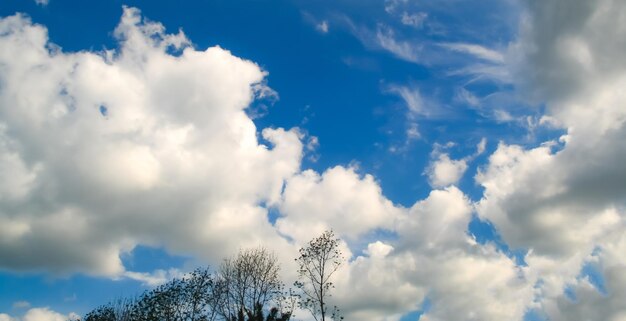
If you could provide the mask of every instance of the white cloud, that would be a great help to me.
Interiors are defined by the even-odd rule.
[[[317,30],[322,33],[328,33],[329,31],[329,26],[328,21],[324,20],[317,24],[316,25],[316,30]]]
[[[386,0],[384,1],[385,7],[385,11],[388,13],[393,13],[396,9],[399,6],[408,2],[408,0]]]
[[[245,111],[250,102],[267,91],[263,82],[266,73],[254,63],[237,58],[222,48],[214,47],[202,51],[192,48],[184,34],[165,35],[163,25],[143,21],[137,9],[126,8],[115,34],[121,44],[119,52],[94,53],[90,52],[67,53],[48,49],[47,30],[20,15],[3,18],[0,23],[0,77],[4,86],[0,96],[0,167],[2,198],[0,205],[0,261],[3,268],[22,270],[43,268],[56,273],[80,271],[92,274],[119,275],[124,271],[119,255],[139,243],[165,246],[168,250],[194,253],[205,258],[219,258],[243,246],[274,242],[279,248],[287,245],[267,220],[267,210],[258,204],[278,201],[284,180],[299,170],[302,146],[297,130],[263,129],[262,136],[274,146],[261,145],[257,140],[257,129]]]
[[[288,180],[279,207],[284,216],[277,220],[276,225],[279,231],[295,239],[299,242],[305,242],[322,233],[325,229],[332,228],[341,235],[354,239],[371,230],[382,228],[391,228],[402,210],[383,196],[381,188],[371,175],[366,175],[362,177],[356,173],[354,168],[346,168],[338,166],[327,170],[321,175],[311,170],[304,171]]]
[[[141,272],[125,271],[123,275],[127,278],[141,282],[144,285],[150,287],[155,287],[159,285],[163,284],[175,278],[180,278],[185,275],[183,272],[177,269],[172,269],[166,270],[158,269],[150,273],[148,272]]]
[[[450,158],[448,154],[442,153],[434,160],[430,164],[426,171],[431,186],[437,188],[444,187],[457,184],[464,174],[468,167],[467,162],[465,159],[454,160]]]
[[[489,246],[478,246],[465,232],[471,218],[471,207],[467,199],[458,189],[453,187],[440,191],[433,191],[425,201],[416,203],[411,211],[415,221],[401,224],[400,232],[404,237],[406,248],[430,258],[430,262],[424,258],[416,260],[425,283],[432,287],[433,299],[433,307],[425,316],[426,320],[520,320],[532,295],[532,288],[527,279],[525,269],[516,266],[512,260]]]
[[[484,137],[483,137],[476,147],[476,152],[474,155],[475,157],[480,155],[484,153],[486,149],[487,139]]]
[[[464,58],[464,62],[462,67],[456,67],[447,72],[447,76],[462,76],[471,77],[468,83],[489,81],[498,83],[511,84],[514,80],[511,74],[511,69],[508,64],[511,59],[508,52],[504,51],[503,52],[485,47],[477,44],[458,42],[445,42],[436,44],[437,47],[442,48],[449,52],[456,52],[470,57],[470,59]],[[478,103],[474,101],[476,97],[466,90],[462,89],[462,91],[456,94],[465,99],[472,107],[478,107]]]
[[[496,121],[501,123],[512,122],[516,120],[516,118],[507,111],[505,110],[500,109],[496,109],[493,113],[494,118]]]
[[[77,319],[78,315],[74,313],[70,313],[69,315],[65,315],[52,310],[47,307],[39,307],[27,310],[25,314],[20,317],[11,316],[7,314],[0,313],[0,321],[65,321],[70,320]]]
[[[314,27],[316,31],[325,34],[329,32],[329,27],[330,25],[328,20],[321,20],[309,12],[303,10],[302,15],[303,20]]]
[[[431,156],[431,160],[427,168],[425,169],[424,174],[427,175],[429,183],[433,188],[440,188],[458,184],[458,183],[465,173],[468,167],[468,164],[485,151],[487,140],[483,137],[480,142],[476,145],[476,151],[474,154],[468,155],[460,159],[451,159],[449,155],[445,150],[456,145],[452,142],[450,142],[445,145],[435,144]]]
[[[393,251],[393,246],[384,243],[380,241],[376,241],[376,242],[368,244],[367,248],[368,249],[364,252],[371,257],[384,257],[386,256]]]
[[[31,305],[28,301],[20,300],[22,301],[17,301],[12,304],[13,308],[21,309],[30,307]]]
[[[475,94],[468,90],[462,87],[460,87],[457,91],[455,97],[455,99],[461,102],[470,106],[471,107],[479,107],[481,104],[481,99],[475,95]]]
[[[407,143],[413,141],[413,140],[417,140],[421,138],[421,135],[419,131],[418,126],[417,124],[413,122],[414,123],[410,123],[406,131],[407,141]]]
[[[412,141],[419,140],[422,136],[419,131],[417,122],[419,118],[435,118],[443,116],[446,112],[435,103],[426,98],[424,98],[417,86],[406,86],[393,84],[388,86],[384,89],[384,92],[396,95],[401,98],[407,107],[406,114],[407,127],[405,132],[406,136],[406,140],[403,146],[396,146],[392,147],[393,151],[405,151]]]
[[[66,315],[64,315],[57,312],[53,311],[48,308],[32,308],[22,317],[22,321],[66,321],[70,318]]]
[[[591,281],[590,276],[583,276],[570,283],[574,298],[570,298],[563,294],[547,300],[543,304],[545,314],[555,321],[576,320],[623,320],[626,315],[626,307],[622,304],[626,298],[626,277],[626,262],[623,254],[626,249],[626,239],[623,225],[606,236],[606,240],[599,250],[587,259],[587,264],[592,266],[603,275],[604,294],[599,291],[596,283]]]
[[[431,115],[431,111],[427,108],[423,98],[418,88],[405,86],[392,85],[388,87],[387,91],[391,93],[395,94],[402,98],[408,107],[409,117],[414,118],[417,116],[427,116]]]
[[[494,63],[504,63],[504,56],[499,52],[476,44],[464,43],[443,43],[439,45],[450,50],[464,53],[469,54],[478,58]]]
[[[623,282],[614,273],[623,273],[624,263],[613,259],[610,249],[619,248],[619,239],[613,236],[624,234],[626,171],[622,161],[626,155],[626,111],[623,107],[626,96],[623,89],[626,83],[625,42],[626,21],[616,18],[626,12],[626,3],[614,1],[553,1],[530,1],[528,14],[522,25],[521,39],[511,46],[509,55],[518,59],[512,67],[517,70],[517,81],[531,99],[546,102],[550,123],[563,128],[568,132],[559,140],[563,143],[562,150],[552,151],[553,142],[546,142],[539,147],[529,148],[502,143],[490,158],[489,163],[477,176],[477,180],[486,190],[477,207],[478,215],[493,222],[505,241],[515,248],[532,249],[526,258],[530,274],[537,282],[537,301],[552,320],[622,320],[625,310],[615,302],[624,296],[618,285]],[[609,293],[603,296],[584,278],[580,277],[582,267],[596,251]],[[573,303],[563,292],[568,284],[577,297]]]
[[[406,12],[403,12],[401,16],[401,22],[405,25],[407,25],[420,29],[423,27],[424,23],[428,17],[428,14],[424,12],[421,12],[410,14]]]
[[[527,282],[525,270],[516,266],[512,260],[489,246],[485,247],[477,244],[465,233],[471,216],[471,206],[463,193],[453,187],[433,192],[425,200],[418,202],[397,221],[395,231],[399,234],[394,246],[380,242],[368,244],[367,257],[357,257],[337,280],[336,302],[349,312],[347,319],[380,320],[398,318],[404,313],[420,309],[425,297],[431,302],[431,307],[422,318],[426,320],[521,320],[527,304],[531,302],[533,290],[531,283]]]
[[[382,49],[387,51],[400,59],[410,62],[419,63],[419,55],[421,48],[411,42],[397,39],[395,32],[392,28],[381,24],[379,24],[376,31],[375,38],[376,44]]]

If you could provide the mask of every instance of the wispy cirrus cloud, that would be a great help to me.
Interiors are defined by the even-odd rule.
[[[422,46],[410,40],[402,39],[394,28],[384,23],[377,23],[375,27],[370,27],[356,22],[346,15],[341,15],[339,20],[349,32],[361,42],[367,49],[372,50],[386,52],[399,59],[413,63],[421,63],[421,56]]]
[[[421,46],[406,40],[402,40],[398,39],[393,29],[380,23],[377,27],[375,35],[375,44],[379,46],[380,48],[389,52],[398,58],[411,62],[417,63],[420,62],[419,55],[421,51]]]
[[[145,286],[150,287],[155,287],[159,285],[163,284],[175,278],[180,278],[184,276],[184,272],[178,269],[170,269],[166,270],[160,269],[150,272],[144,272],[126,271],[123,273],[123,277],[134,280],[140,282]]]
[[[401,16],[401,20],[402,24],[406,25],[411,26],[417,29],[422,29],[429,15],[425,12],[409,13],[405,11],[404,11]]]
[[[438,45],[449,50],[455,51],[468,54],[480,59],[490,62],[499,64],[504,63],[504,55],[498,51],[481,46],[476,44],[464,43],[439,43]]]

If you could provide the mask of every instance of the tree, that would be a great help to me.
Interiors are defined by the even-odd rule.
[[[154,320],[173,321],[213,321],[217,316],[212,304],[215,299],[213,288],[214,286],[214,277],[208,268],[203,269],[197,269],[180,279],[174,279],[150,291],[146,292],[138,299],[134,305],[132,321],[150,321]]]
[[[279,276],[280,266],[275,255],[260,247],[255,249],[241,250],[236,257],[223,260],[218,273],[218,279],[220,291],[220,299],[216,301],[218,310],[224,319],[230,321],[242,321],[246,319],[252,321],[263,321],[263,310],[271,312],[268,305],[272,304],[283,308],[282,302],[284,286]],[[277,310],[276,315],[280,312],[279,318],[287,320],[291,314],[291,309],[281,311]]]
[[[136,305],[136,301],[132,299],[119,299],[104,305],[100,306],[95,309],[87,314],[84,319],[86,321],[133,321],[133,312]]]
[[[328,314],[327,300],[330,296],[330,289],[334,287],[331,278],[341,265],[344,259],[339,248],[339,239],[336,238],[332,230],[328,230],[318,237],[310,241],[307,246],[299,250],[300,255],[296,260],[299,265],[298,274],[300,279],[293,284],[300,289],[301,294],[300,307],[309,310],[317,321],[325,321]],[[336,306],[332,309],[331,319],[344,319],[338,315],[339,311]]]
[[[85,316],[84,321],[288,321],[291,317],[294,304],[283,292],[284,286],[279,276],[280,267],[275,255],[262,248],[243,250],[235,257],[224,260],[218,272],[213,272],[209,268],[197,269],[181,278],[177,278],[146,292],[134,299],[116,301],[96,308]]]

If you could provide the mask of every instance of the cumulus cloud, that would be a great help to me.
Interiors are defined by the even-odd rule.
[[[486,138],[482,138],[480,142],[476,145],[476,149],[475,153],[459,159],[451,159],[446,150],[447,149],[456,145],[451,142],[445,145],[435,144],[431,156],[431,160],[424,173],[428,178],[429,184],[434,188],[440,188],[452,185],[456,185],[464,175],[468,167],[468,164],[478,156],[484,153],[487,141]]]
[[[554,1],[529,1],[529,10],[522,26],[521,39],[510,48],[519,55],[516,65],[520,86],[524,87],[533,99],[546,102],[551,123],[563,127],[567,132],[560,140],[563,148],[555,149],[556,142],[548,142],[531,149],[502,143],[490,158],[489,163],[475,178],[485,189],[483,198],[477,206],[478,214],[493,223],[506,241],[513,247],[531,249],[525,260],[537,283],[539,301],[544,300],[544,307],[552,320],[585,320],[590,319],[621,320],[625,311],[614,302],[624,296],[618,285],[623,281],[617,276],[624,268],[624,262],[613,259],[610,249],[618,248],[621,241],[613,235],[624,235],[626,170],[621,161],[625,156],[626,112],[623,108],[626,98],[622,88],[626,83],[625,47],[624,34],[626,22],[618,17],[626,14],[626,4],[618,1]],[[595,251],[601,263],[599,269],[611,288],[607,295],[602,295],[579,273]],[[564,293],[569,285],[576,297],[573,303]]]
[[[377,241],[368,245],[367,256],[359,256],[350,264],[349,269],[337,282],[337,302],[350,312],[349,318],[371,320],[398,319],[403,312],[424,309],[423,302],[427,297],[432,306],[421,318],[427,320],[521,320],[525,311],[525,305],[532,297],[532,284],[527,282],[525,270],[516,266],[512,260],[492,247],[479,245],[466,233],[467,225],[471,219],[472,207],[461,191],[454,187],[433,191],[425,200],[417,202],[398,219],[395,230],[398,234],[398,240],[392,245]]]
[[[65,321],[75,319],[78,317],[75,313],[70,313],[69,315],[65,315],[58,312],[52,310],[47,307],[39,307],[37,308],[33,308],[28,310],[25,314],[20,317],[11,316],[7,314],[0,313],[0,321]]]
[[[373,229],[393,228],[394,222],[401,213],[401,209],[397,207],[383,195],[379,185],[371,175],[360,176],[354,169],[338,166],[327,170],[321,175],[314,171],[307,170],[288,179],[279,207],[280,211],[284,216],[277,220],[276,225],[279,231],[303,243],[320,234],[328,228],[333,228],[341,235],[354,239]]]
[[[522,39],[510,50],[523,53],[517,57],[521,60],[518,71],[528,88],[539,97],[563,98],[578,93],[584,95],[599,90],[614,79],[622,77],[626,64],[622,59],[626,46],[626,41],[623,36],[624,30],[624,5],[621,1],[603,0],[591,2],[577,0],[572,2],[554,1],[528,1],[529,10],[521,26]]]
[[[366,241],[368,232],[381,229],[393,232],[396,237],[388,241],[372,240],[360,255],[346,264],[338,272],[334,281],[336,288],[330,303],[338,305],[347,318],[365,320],[396,320],[405,313],[423,308],[426,299],[433,305],[423,318],[430,320],[455,320],[463,318],[471,320],[521,320],[532,299],[534,289],[526,270],[517,266],[515,261],[491,246],[478,245],[466,231],[472,215],[472,205],[463,193],[454,186],[434,191],[424,200],[417,202],[409,209],[395,205],[384,196],[380,187],[371,175],[358,175],[354,169],[337,166],[321,174],[307,170],[287,180],[279,208],[281,215],[276,222],[279,231],[301,244],[328,228],[333,228],[345,241]],[[348,248],[341,242],[345,256],[351,256],[353,248]]]
[[[118,256],[139,243],[160,244],[173,251],[191,252],[203,257],[219,257],[240,247],[271,241],[280,246],[287,243],[277,236],[267,218],[267,210],[259,204],[278,202],[284,180],[299,170],[302,146],[297,130],[263,129],[260,134],[273,145],[267,146],[258,142],[257,129],[245,111],[250,102],[267,91],[263,81],[266,73],[254,63],[236,57],[218,46],[196,51],[182,32],[168,35],[161,24],[143,21],[138,9],[125,8],[121,21],[114,33],[120,44],[119,49],[97,53],[91,52],[66,53],[48,43],[47,30],[20,14],[0,19],[0,81],[3,85],[0,95],[0,174],[1,178],[0,229],[0,260],[3,268],[24,270],[45,269],[59,273],[80,271],[92,274],[117,275],[125,271]]]
[[[462,159],[456,160],[450,159],[449,154],[442,153],[430,164],[426,171],[430,185],[436,188],[457,184],[464,174],[468,166],[466,160]]]
[[[32,308],[22,317],[22,321],[66,321],[76,314],[64,315],[59,313],[51,310],[48,308]]]

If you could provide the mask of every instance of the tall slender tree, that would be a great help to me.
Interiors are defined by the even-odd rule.
[[[300,279],[293,284],[301,291],[300,307],[309,310],[313,316],[318,321],[326,321],[329,312],[327,299],[331,296],[330,291],[334,286],[331,280],[333,275],[343,263],[344,259],[339,248],[339,239],[336,238],[332,230],[328,230],[318,237],[312,240],[304,247],[299,250],[299,257],[295,259],[299,265],[298,273]],[[331,319],[344,319],[339,314],[339,309],[334,305],[330,315]]]

